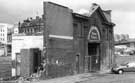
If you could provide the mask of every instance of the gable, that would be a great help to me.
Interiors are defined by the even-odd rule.
[[[99,15],[98,16],[101,20],[102,21],[107,23],[111,23],[111,15],[108,15],[111,13],[107,11],[103,11],[100,7],[100,6],[94,3],[90,9],[90,12],[89,17],[93,17],[94,15],[93,14]],[[110,10],[109,9],[109,11],[110,11]]]

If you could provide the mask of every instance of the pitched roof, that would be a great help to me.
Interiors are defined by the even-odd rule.
[[[97,11],[98,10],[103,18],[106,22],[104,23],[114,26],[116,25],[113,23],[112,24],[111,17],[111,10],[106,10],[106,11],[101,9],[101,8],[98,4],[94,3],[93,3],[89,11],[89,17],[91,17],[93,13]]]
[[[111,22],[111,10],[105,10],[107,11],[104,10],[103,12],[108,22]]]
[[[95,3],[94,2],[90,8],[89,13],[89,17],[93,15],[92,14],[100,7],[98,4]]]
[[[106,11],[102,10],[98,4],[95,3],[94,2],[90,8],[89,13],[86,14],[86,13],[82,15],[83,14],[72,13],[76,15],[76,17],[80,17],[80,18],[84,17],[88,19],[88,17],[91,17],[94,13],[95,12],[98,10],[105,21],[106,24],[113,25],[114,27],[115,24],[111,22],[111,13],[110,15],[111,11],[112,10],[108,10]]]

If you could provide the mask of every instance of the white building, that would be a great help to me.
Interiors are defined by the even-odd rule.
[[[20,52],[21,54],[21,49],[25,49],[36,48],[40,48],[38,49],[43,50],[43,35],[37,36],[33,36],[29,35],[31,36],[26,35],[28,36],[24,35],[18,34],[19,35],[15,34],[13,35],[12,36],[12,61],[15,62],[20,62],[20,56],[21,58]],[[20,75],[20,66],[19,65],[17,66],[16,64],[16,67],[12,67],[12,76]]]
[[[9,39],[8,34],[11,34],[13,26],[13,25],[5,23],[0,23],[0,42],[4,44],[8,44],[8,42],[12,39]]]
[[[1,52],[0,50],[0,56],[4,55],[5,56],[12,54],[11,53],[11,45],[12,37],[13,25],[5,23],[0,23],[0,41],[1,45],[0,48]]]
[[[13,32],[14,34],[18,34],[19,33],[18,24],[14,24],[13,29],[14,27]]]

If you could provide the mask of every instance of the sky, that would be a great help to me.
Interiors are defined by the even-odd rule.
[[[22,21],[29,17],[31,17],[35,18],[35,16],[39,15],[40,17],[43,13],[43,1],[50,1],[55,2],[62,5],[66,6],[72,9],[76,12],[87,12],[89,10],[92,3],[96,3],[100,5],[103,10],[112,10],[112,21],[117,25],[114,28],[114,33],[117,34],[129,34],[131,38],[135,38],[135,4],[135,0],[0,0],[0,23],[7,23],[14,24],[19,22],[19,21],[23,22]]]

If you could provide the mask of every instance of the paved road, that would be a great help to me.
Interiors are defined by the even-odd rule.
[[[128,72],[120,75],[118,74],[109,74],[99,75],[92,77],[88,77],[88,80],[80,82],[76,82],[79,83],[135,83],[135,72]]]

